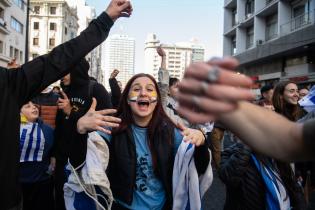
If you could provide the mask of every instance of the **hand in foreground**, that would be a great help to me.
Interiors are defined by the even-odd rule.
[[[70,115],[72,108],[70,101],[67,96],[62,90],[61,92],[60,92],[63,97],[64,98],[58,98],[57,104],[58,108],[59,109],[63,110],[64,113],[68,116]]]
[[[113,21],[116,21],[118,18],[123,17],[130,17],[132,13],[132,6],[130,2],[131,1],[125,0],[112,0],[108,6],[106,10],[106,12]]]
[[[111,79],[116,78],[116,77],[119,73],[119,70],[118,69],[114,69],[111,74],[110,77]]]
[[[180,124],[178,124],[179,128],[182,130],[182,134],[184,137],[183,141],[184,140],[186,142],[191,142],[189,143],[193,144],[198,147],[199,146],[204,145],[205,141],[205,137],[201,131],[200,130],[188,128]]]
[[[252,80],[244,75],[230,71],[238,67],[238,62],[233,58],[226,58],[224,59],[213,59],[208,62],[203,62],[192,64],[186,69],[184,77],[179,86],[179,91],[177,95],[177,100],[179,101],[180,105],[177,111],[185,118],[194,123],[203,123],[215,120],[217,118],[222,114],[235,110],[237,107],[237,102],[243,100],[251,100],[255,98],[249,88],[252,84]]]
[[[121,121],[121,119],[115,117],[109,116],[108,115],[116,113],[116,109],[108,109],[97,111],[95,111],[96,106],[97,102],[95,98],[93,98],[93,101],[91,106],[88,112],[78,120],[77,125],[77,130],[80,134],[84,134],[88,132],[95,131],[100,131],[109,134],[111,134],[111,132],[108,128],[107,130],[106,127],[110,127],[114,128],[119,126],[119,124]]]

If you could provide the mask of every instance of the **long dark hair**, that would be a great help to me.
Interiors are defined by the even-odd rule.
[[[282,96],[284,95],[285,87],[289,84],[296,84],[294,83],[289,81],[285,81],[277,84],[274,90],[272,101],[273,101],[273,105],[275,109],[276,112],[284,116],[290,120],[293,121],[297,121],[301,116],[302,112],[301,108],[297,105],[293,105],[288,103],[284,100]]]
[[[129,92],[131,88],[132,83],[138,78],[143,77],[147,77],[153,82],[156,89],[157,95],[157,103],[155,108],[153,112],[152,118],[149,122],[147,136],[148,134],[148,143],[152,156],[153,167],[156,169],[157,163],[157,148],[155,148],[154,138],[157,133],[168,132],[164,129],[170,129],[168,130],[174,129],[175,125],[170,119],[165,112],[162,106],[161,95],[157,83],[153,77],[148,74],[141,73],[135,75],[130,79],[126,85],[122,94],[118,110],[116,115],[121,118],[122,121],[118,129],[114,130],[113,133],[119,133],[125,131],[130,125],[135,124],[130,106],[128,103],[128,98]],[[166,139],[162,139],[166,144],[173,145],[173,136],[169,135]],[[169,134],[173,133],[170,130]]]

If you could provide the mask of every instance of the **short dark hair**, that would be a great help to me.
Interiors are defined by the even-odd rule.
[[[179,82],[179,79],[178,78],[170,77],[169,80],[169,87],[173,86],[175,83]]]
[[[272,89],[275,88],[271,85],[266,85],[264,86],[260,89],[261,95],[266,92],[267,92]]]

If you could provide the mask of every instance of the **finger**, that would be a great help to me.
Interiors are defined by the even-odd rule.
[[[116,123],[104,122],[105,126],[108,127],[116,128],[120,126],[120,124]]]
[[[235,73],[225,69],[221,68],[219,68],[219,73],[217,81],[217,83],[234,86],[250,87],[253,83],[253,81],[248,77],[244,75]],[[206,78],[208,78],[209,71],[212,71],[214,67],[213,65],[210,65],[204,62],[200,62],[191,65],[186,69],[184,77],[187,78],[194,78],[198,80],[201,80],[206,81]]]
[[[108,134],[111,134],[111,131],[107,129],[103,128],[105,127],[97,126],[95,130]]]
[[[177,128],[178,128],[182,131],[186,130],[186,127],[180,122],[177,123]]]
[[[61,90],[60,92],[62,95],[64,100],[68,100],[68,98],[66,94]]]
[[[97,100],[93,97],[92,99],[92,103],[88,112],[94,112],[96,108],[97,104]]]
[[[121,123],[121,119],[116,117],[108,116],[103,116],[103,119],[102,120],[107,122],[120,123]]]
[[[203,95],[203,94],[212,98],[225,101],[230,101],[249,100],[253,100],[255,96],[254,95],[249,89],[244,88],[227,86],[223,85],[211,84],[205,82],[201,82],[197,80],[191,78],[187,78],[182,80],[179,84],[179,90],[183,93],[187,93],[199,95]]]
[[[228,57],[222,58],[215,57],[211,59],[207,62],[207,63],[211,65],[215,65],[219,66],[223,68],[230,69],[236,69],[236,68],[239,64],[238,60],[232,57]]]
[[[187,108],[183,106],[180,106],[177,110],[177,111],[180,115],[181,116],[186,119],[190,122],[194,124],[201,123],[205,123],[210,121],[214,121],[215,119],[214,115],[212,115],[207,113],[197,112],[199,113],[192,111],[193,110]]]
[[[103,109],[105,110],[100,110],[95,113],[97,113],[103,115],[109,115],[114,114],[118,111],[115,109]]]
[[[131,10],[132,12],[132,6],[130,2],[131,1],[126,1],[122,2],[121,4],[119,4],[121,12],[122,11],[130,10],[129,11]]]
[[[192,94],[187,94],[177,93],[176,97],[180,104],[181,105],[187,106],[191,106],[207,113],[212,114],[216,114],[228,112],[233,110],[236,109],[236,103],[225,102],[214,100],[205,97],[199,96],[201,97],[190,95]]]

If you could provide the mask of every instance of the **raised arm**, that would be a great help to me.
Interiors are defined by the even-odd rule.
[[[41,56],[23,65],[15,70],[11,70],[6,72],[9,78],[8,85],[11,89],[13,94],[17,97],[19,104],[21,105],[39,93],[46,87],[66,74],[70,71],[71,67],[75,65],[80,59],[105,40],[108,35],[110,29],[117,18],[124,16],[130,16],[132,9],[130,2],[126,0],[112,0],[105,12],[104,12],[96,19],[91,22],[87,29],[86,29],[77,37],[56,47],[49,54]]]
[[[167,69],[166,68],[166,54],[162,47],[158,47],[157,50],[158,55],[161,57],[161,65],[158,74],[158,85],[161,95],[161,99],[163,107],[165,108],[167,104],[167,99],[169,91],[169,73]]]

